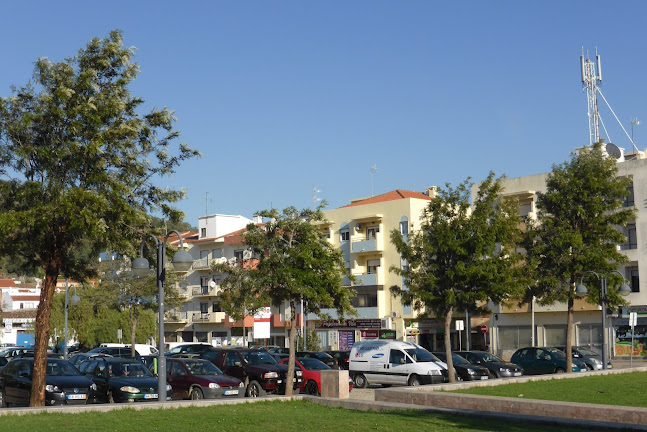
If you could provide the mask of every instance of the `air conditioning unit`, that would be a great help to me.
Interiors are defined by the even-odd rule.
[[[251,259],[252,257],[252,251],[250,250],[244,250],[243,253],[243,259]]]
[[[381,320],[381,328],[390,330],[392,327],[392,322],[391,318],[384,318],[382,319]]]
[[[399,312],[393,311],[391,313],[391,318],[399,318],[400,316]]]

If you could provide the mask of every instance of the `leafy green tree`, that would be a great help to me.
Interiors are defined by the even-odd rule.
[[[409,266],[391,266],[390,271],[402,276],[405,286],[394,286],[390,288],[393,295],[401,296],[404,304],[413,306],[418,311],[431,311],[444,322],[445,345],[450,383],[455,381],[451,351],[450,333],[452,317],[456,311],[475,310],[482,312],[487,310],[487,301],[499,302],[520,296],[523,287],[519,253],[515,252],[515,247],[521,239],[520,222],[518,207],[514,201],[501,199],[501,178],[495,179],[491,172],[481,184],[472,206],[470,206],[470,188],[469,179],[454,189],[449,185],[431,200],[423,212],[420,229],[410,233],[406,241],[397,229],[391,232],[391,241]]]
[[[575,288],[584,272],[590,270],[603,274],[615,269],[628,258],[617,250],[616,245],[625,243],[626,237],[617,229],[635,218],[635,209],[622,207],[627,194],[630,179],[618,177],[616,160],[603,153],[601,142],[573,154],[570,161],[554,166],[547,178],[545,193],[537,192],[537,222],[528,226],[525,245],[528,263],[536,270],[536,280],[526,293],[526,302],[534,295],[539,303],[545,305],[560,302],[567,304],[567,323],[566,346],[567,372],[572,372],[572,349]],[[609,290],[607,301],[609,306],[625,304],[614,290]],[[589,291],[587,300],[593,304],[599,304],[599,286]]]
[[[246,340],[246,328],[244,320],[245,316],[252,316],[263,307],[266,307],[270,302],[267,292],[261,289],[259,285],[260,278],[256,277],[255,260],[241,260],[240,262],[232,264],[226,263],[212,263],[211,268],[212,272],[224,273],[225,276],[221,283],[221,287],[222,291],[219,297],[220,305],[230,317],[237,321],[242,320],[243,324],[243,345],[247,347]]]
[[[320,341],[317,332],[316,328],[306,328],[306,338],[304,342],[303,334],[299,333],[296,340],[296,344],[300,351],[307,351],[316,352],[321,351]]]
[[[60,273],[79,281],[96,274],[95,262],[101,251],[112,250],[134,257],[143,234],[151,232],[149,213],[159,210],[171,220],[180,219],[180,213],[170,205],[183,197],[183,191],[157,186],[154,182],[157,176],[171,175],[181,161],[199,155],[182,142],[174,149],[179,133],[173,129],[174,117],[168,109],[156,109],[144,114],[139,113],[144,100],[129,94],[129,85],[137,76],[140,67],[132,61],[134,50],[124,46],[121,31],[112,31],[106,39],[94,38],[74,57],[55,63],[44,57],[36,61],[33,79],[25,86],[13,89],[13,96],[0,98],[0,172],[10,180],[0,180],[0,256],[21,257],[30,266],[43,268],[45,276],[36,318],[35,356],[31,406],[42,406],[44,401],[46,351],[50,332],[50,317],[56,281]]]
[[[172,230],[177,230],[178,232],[193,231],[197,231],[197,228],[193,226],[189,223],[183,220],[167,220],[157,217],[153,217],[152,225],[161,232],[165,234]]]
[[[288,378],[294,374],[295,344],[297,326],[296,305],[302,298],[307,306],[305,312],[321,314],[321,308],[336,308],[340,317],[355,312],[350,303],[356,292],[349,287],[342,286],[342,277],[348,273],[342,253],[331,245],[317,225],[325,220],[322,204],[315,210],[308,209],[300,210],[290,206],[281,213],[274,209],[258,212],[257,215],[269,220],[261,227],[250,223],[244,236],[244,243],[250,247],[258,260],[257,271],[251,274],[260,279],[258,284],[263,295],[267,295],[273,305],[278,307],[288,302],[290,311],[289,355]],[[287,395],[292,395],[292,387],[288,385],[285,390]]]

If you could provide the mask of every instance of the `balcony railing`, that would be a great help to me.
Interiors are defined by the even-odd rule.
[[[382,233],[377,233],[377,235],[373,238],[357,240],[351,240],[351,253],[357,253],[380,252],[384,250],[383,243],[383,237]]]
[[[211,260],[207,257],[203,258],[201,258],[193,261],[192,269],[195,270],[206,270],[210,269],[210,262]]]
[[[226,312],[213,312],[211,313],[193,313],[192,322],[195,323],[221,323],[225,321],[226,317]]]
[[[184,311],[180,312],[175,312],[171,311],[165,313],[165,322],[170,323],[185,323],[189,321],[189,312]]]
[[[198,287],[194,287],[192,290],[192,295],[195,296],[219,296],[222,290],[219,284],[214,287],[204,286]]]

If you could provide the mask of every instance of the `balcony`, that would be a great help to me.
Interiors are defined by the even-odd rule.
[[[194,287],[192,290],[192,295],[195,297],[215,297],[221,294],[222,290],[220,285],[217,285],[213,287],[206,286],[198,287]]]
[[[195,270],[210,270],[210,262],[211,260],[207,257],[199,259],[193,261],[192,269]]]
[[[171,311],[165,313],[165,318],[164,320],[166,324],[184,324],[189,322],[189,312],[183,311],[185,312],[175,312]]]
[[[213,312],[211,313],[193,313],[192,322],[197,324],[204,323],[224,323],[226,319],[226,312]]]
[[[383,236],[380,231],[374,238],[358,240],[351,240],[351,253],[362,253],[381,252],[384,250],[383,241]]]
[[[355,280],[356,280],[353,284],[353,286],[375,286],[384,284],[384,271],[382,267],[377,267],[377,272],[368,274],[354,274]]]

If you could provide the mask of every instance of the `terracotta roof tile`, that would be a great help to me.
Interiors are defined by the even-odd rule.
[[[380,195],[359,200],[345,206],[339,208],[343,208],[364,205],[384,202],[396,200],[409,198],[413,198],[427,200],[432,200],[429,196],[423,193],[419,192],[412,191],[402,190],[397,189]]]

